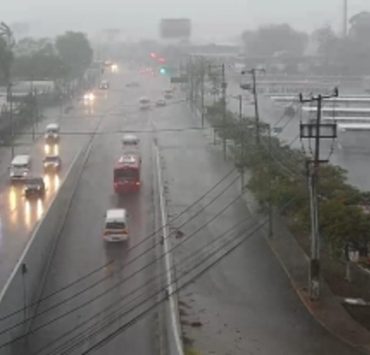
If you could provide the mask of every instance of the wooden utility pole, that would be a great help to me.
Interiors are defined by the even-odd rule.
[[[226,129],[226,112],[227,114],[226,107],[227,103],[226,102],[226,92],[227,84],[225,80],[225,64],[222,64],[221,68],[222,80],[222,99],[223,119],[223,129]],[[223,151],[224,159],[226,159],[226,137],[224,133],[223,138]]]
[[[309,288],[310,298],[313,300],[318,300],[320,295],[320,245],[319,222],[319,202],[318,204],[319,173],[320,163],[327,163],[327,160],[320,160],[320,140],[327,138],[333,139],[337,137],[336,124],[321,124],[321,118],[322,100],[338,96],[338,90],[334,89],[334,94],[325,96],[321,95],[314,96],[308,99],[304,99],[301,93],[299,97],[301,103],[317,102],[317,118],[315,123],[300,124],[300,137],[305,138],[314,139],[315,145],[315,150],[312,159],[307,162],[307,167],[310,204],[311,226],[311,249],[309,273]]]
[[[227,86],[225,70],[225,64],[219,65],[211,64],[208,66],[210,73],[212,68],[216,68],[221,69],[221,80],[222,80],[221,84],[222,94],[221,98],[222,110],[222,129],[226,129],[226,120],[227,112],[226,107],[227,109],[226,92]],[[225,160],[226,158],[226,137],[227,136],[223,135],[223,154]]]
[[[254,99],[255,118],[256,130],[256,142],[258,146],[260,142],[260,123],[259,114],[258,99],[257,84],[257,80],[256,76],[257,72],[263,72],[264,74],[265,70],[263,69],[253,68],[250,70],[246,71],[242,71],[241,74],[243,75],[247,73],[251,74],[252,78],[252,87],[249,86],[251,85],[245,84],[241,85],[241,88],[245,90],[252,90],[252,92]]]

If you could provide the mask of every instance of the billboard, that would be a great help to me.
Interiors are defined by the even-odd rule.
[[[190,19],[182,18],[174,18],[170,19],[162,19],[160,23],[160,35],[161,37],[166,39],[177,38],[189,38],[191,34],[191,23]]]

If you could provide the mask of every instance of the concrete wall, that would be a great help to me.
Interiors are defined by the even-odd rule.
[[[39,298],[41,294],[49,264],[52,258],[55,247],[66,217],[75,191],[86,160],[90,150],[90,144],[88,144],[76,157],[58,193],[54,198],[48,210],[43,218],[35,229],[19,261],[4,288],[0,294],[0,332],[21,322],[22,324],[0,335],[0,355],[20,354],[22,353],[19,349],[23,340],[17,342],[11,346],[1,347],[1,345],[23,334],[28,328],[31,322],[24,322],[24,320],[32,316],[37,308],[36,302]]]

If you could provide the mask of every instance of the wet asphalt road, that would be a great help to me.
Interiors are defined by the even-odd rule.
[[[200,124],[192,115],[184,102],[145,112],[137,111],[137,98],[144,95],[155,97],[167,86],[159,79],[144,80],[140,89],[128,89],[124,88],[125,76],[114,79],[106,103],[104,119],[94,140],[91,153],[82,175],[50,269],[44,296],[96,269],[93,274],[41,304],[39,312],[46,312],[33,322],[25,354],[80,354],[118,326],[123,325],[142,308],[136,308],[131,314],[116,318],[121,311],[126,311],[148,297],[149,303],[154,301],[153,292],[157,290],[155,266],[136,273],[142,267],[149,264],[155,259],[154,238],[146,238],[154,229],[156,212],[152,138],[157,137],[162,160],[169,217],[173,217],[191,205],[190,209],[172,224],[172,245],[176,248],[174,255],[177,264],[176,273],[180,283],[192,275],[182,273],[198,263],[210,261],[213,245],[222,245],[226,248],[256,224],[253,210],[249,209],[241,199],[236,199],[240,192],[240,181],[230,162],[224,162],[218,146],[213,146],[209,132],[190,128]],[[323,354],[358,354],[325,331],[307,312],[291,287],[286,275],[271,252],[261,233],[255,233],[234,252],[181,292],[180,300],[185,336],[194,341],[194,347],[202,354]],[[157,133],[139,133],[143,158],[142,189],[139,194],[118,199],[114,194],[112,187],[112,167],[121,150],[119,134],[102,134],[123,129],[146,130],[155,127]],[[155,313],[151,313],[98,350],[93,354],[158,354],[158,326]],[[114,206],[126,207],[130,214],[130,246],[105,245],[101,238],[105,209]],[[88,291],[69,301],[65,299],[86,287]],[[47,309],[59,301],[64,303],[48,313]],[[229,235],[226,230],[236,225],[236,233]],[[188,326],[193,321],[200,321],[201,327]],[[115,287],[103,297],[97,296],[111,287]],[[96,301],[82,305],[96,296]],[[206,194],[219,181],[218,187]],[[88,336],[94,329],[100,332]],[[92,283],[104,279],[94,287]],[[103,267],[109,260],[114,262]],[[136,243],[143,243],[133,249]],[[133,262],[142,253],[142,257]]]

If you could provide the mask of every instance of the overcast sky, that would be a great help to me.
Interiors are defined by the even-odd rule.
[[[238,35],[243,29],[252,29],[262,24],[282,22],[288,22],[296,28],[310,31],[325,24],[331,24],[335,30],[339,30],[341,25],[342,7],[343,0],[312,0],[308,1],[300,0],[62,0],[2,0],[0,20],[11,24],[15,22],[27,22],[31,24],[31,34],[50,36],[68,29],[81,30],[88,32],[93,32],[103,28],[121,28],[128,38],[153,37],[157,36],[157,26],[160,19],[164,17],[188,17],[192,19],[193,25],[193,38],[216,39],[227,38]],[[370,11],[370,0],[348,0],[350,15],[363,10]]]

